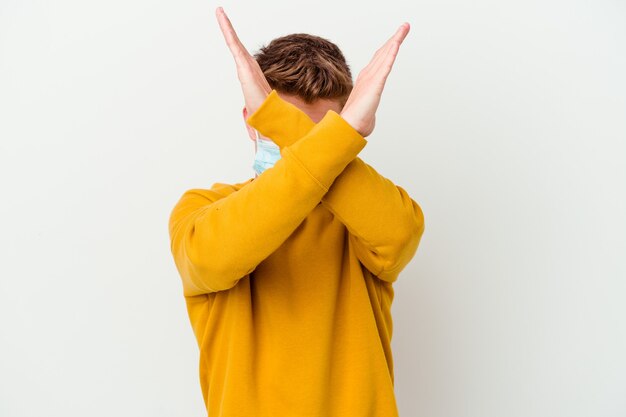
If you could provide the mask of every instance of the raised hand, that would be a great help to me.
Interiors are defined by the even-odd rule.
[[[268,95],[272,90],[260,67],[255,59],[250,54],[240,41],[230,21],[222,7],[216,8],[216,16],[221,30],[228,46],[235,60],[239,80],[241,85],[248,114],[254,113],[260,106]]]
[[[410,23],[406,22],[401,25],[390,39],[376,51],[371,61],[359,74],[349,97],[341,112],[341,116],[356,130],[364,137],[369,136],[375,128],[375,116],[385,84],[387,78],[392,68],[400,46],[410,29]]]

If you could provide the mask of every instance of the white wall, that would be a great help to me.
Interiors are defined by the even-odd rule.
[[[237,2],[116,0],[104,2],[3,0],[0,4],[0,178],[3,194],[0,212],[0,416],[204,416],[197,371],[197,349],[187,317],[178,276],[169,251],[167,220],[174,203],[186,189],[251,178],[254,148],[245,131],[241,114],[243,103],[234,65],[212,13],[221,4],[251,52],[275,37],[294,32],[308,32],[329,38],[343,49],[355,75],[403,20],[413,25],[387,82],[374,133],[360,156],[381,173],[408,190],[426,213],[426,230],[417,254],[395,285],[393,344],[400,416],[455,417],[614,417],[626,415],[626,81],[626,5],[620,1],[386,1],[375,4],[323,1],[310,6],[293,1]]]

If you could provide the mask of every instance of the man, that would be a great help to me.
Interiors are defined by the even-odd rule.
[[[223,9],[218,7],[215,14],[235,62],[245,101],[244,116],[252,140],[271,140],[281,155],[268,165],[259,164],[256,176],[238,184],[214,183],[211,188],[186,190],[172,211],[169,224],[172,253],[180,276],[189,317],[200,351],[199,378],[209,417],[398,417],[393,381],[391,304],[394,294],[392,285],[415,253],[424,230],[424,218],[421,208],[407,193],[357,157],[374,128],[376,112],[385,83],[400,46],[410,29],[407,22],[380,48],[352,86],[348,68],[336,46],[323,38],[301,34],[289,35],[274,41],[254,59],[241,43]]]

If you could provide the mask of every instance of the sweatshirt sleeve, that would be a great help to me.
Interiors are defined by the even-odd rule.
[[[172,254],[183,283],[184,295],[190,296],[230,289],[242,278],[251,272],[283,243],[306,217],[320,202],[321,197],[326,193],[335,179],[366,145],[367,141],[336,112],[329,110],[323,119],[298,140],[281,149],[281,158],[270,168],[240,189],[222,198],[210,190],[192,189],[184,193],[170,214],[169,227]],[[251,117],[260,122],[267,122],[266,115],[258,113],[258,109]]]
[[[360,158],[356,156],[336,178],[329,190],[321,199],[322,204],[329,210],[345,225],[349,232],[349,238],[362,264],[375,275],[385,281],[392,283],[396,281],[399,274],[414,256],[424,231],[424,216],[420,206],[409,196],[406,190],[384,177]],[[282,149],[300,138],[317,126],[310,117],[296,106],[282,99],[274,90],[260,108],[247,120],[248,124],[255,128],[262,134],[271,139]]]

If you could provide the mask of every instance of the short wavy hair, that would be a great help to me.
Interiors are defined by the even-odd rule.
[[[259,50],[253,55],[262,70],[272,89],[288,94],[298,96],[309,105],[319,99],[337,100],[343,108],[353,87],[352,74],[343,54],[336,44],[322,37],[304,33],[295,33],[273,39],[269,44],[261,46]]]

